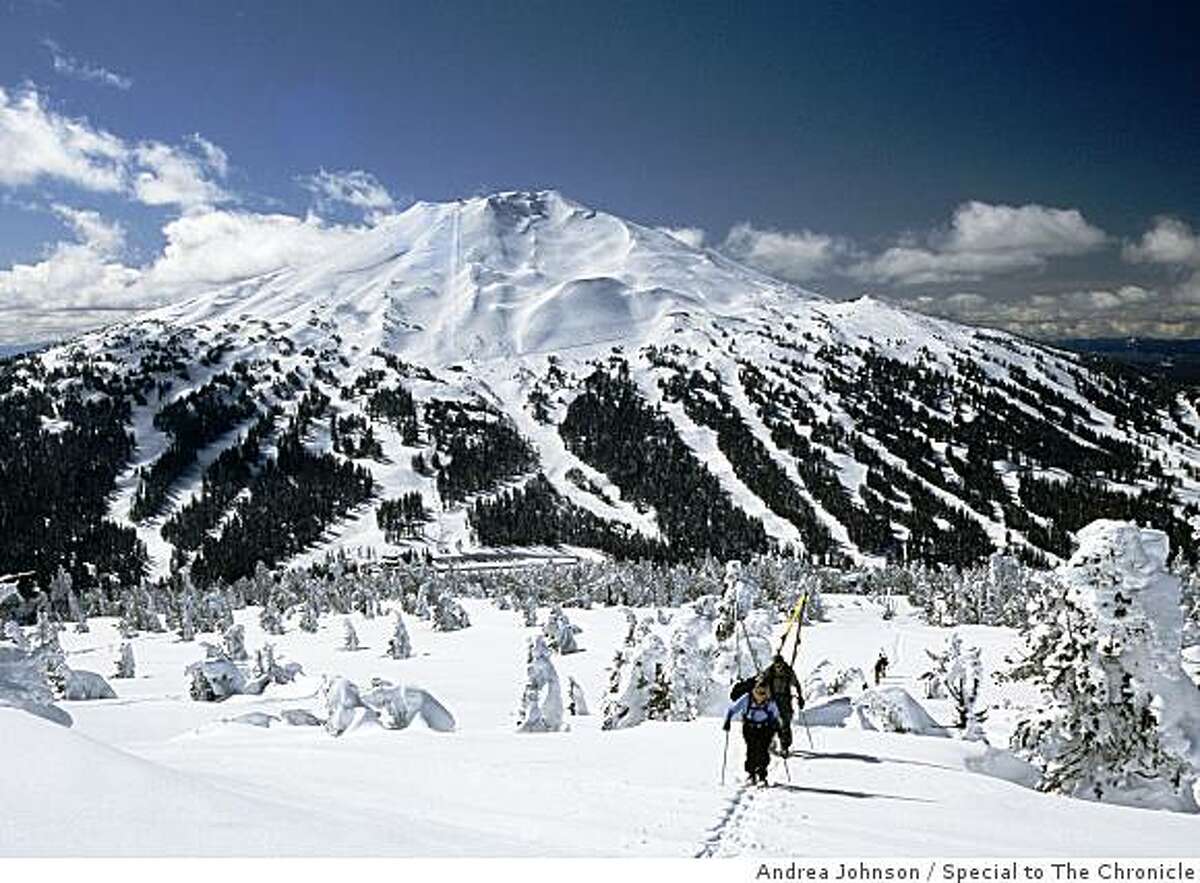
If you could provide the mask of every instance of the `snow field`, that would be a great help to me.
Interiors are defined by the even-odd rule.
[[[607,668],[627,629],[620,609],[567,610],[585,652],[552,657],[561,681],[573,676],[585,690],[593,717],[569,718],[569,732],[521,735],[514,731],[524,678],[526,639],[540,630],[521,626],[521,614],[466,598],[470,629],[434,634],[425,622],[406,617],[416,656],[399,662],[383,656],[393,619],[350,617],[364,649],[342,652],[343,616],[324,617],[315,635],[296,629],[271,639],[280,662],[299,661],[306,671],[295,683],[213,705],[190,700],[183,668],[204,656],[199,643],[184,644],[171,635],[142,635],[133,641],[138,677],[111,681],[120,699],[60,703],[76,720],[68,730],[11,710],[0,710],[0,731],[11,756],[29,760],[0,766],[0,853],[7,855],[757,856],[1187,855],[1200,840],[1200,818],[1122,808],[1044,795],[975,768],[1019,778],[1020,765],[976,742],[813,726],[812,744],[797,720],[790,784],[779,759],[772,762],[773,789],[748,791],[741,786],[742,746],[736,727],[729,742],[726,786],[719,785],[724,737],[716,718],[600,732]],[[885,685],[906,687],[943,724],[952,717],[945,701],[923,701],[918,676],[926,668],[925,650],[941,650],[952,631],[923,625],[901,604],[895,620],[884,621],[876,604],[859,596],[825,596],[830,621],[805,627],[797,668],[801,679],[824,658],[835,668],[869,668],[881,648],[893,660]],[[440,735],[417,723],[405,730],[359,729],[334,739],[319,727],[257,726],[221,722],[246,712],[304,708],[323,714],[315,695],[323,675],[344,675],[366,689],[373,675],[426,688],[455,714],[458,731]],[[69,665],[110,675],[120,642],[114,620],[93,619],[91,634],[62,633]],[[983,702],[1013,704],[993,711],[984,726],[994,746],[1004,745],[1018,706],[1034,699],[989,680]],[[1018,642],[1008,629],[961,628],[964,644],[981,646],[989,675]],[[255,608],[237,612],[251,653],[265,642]]]

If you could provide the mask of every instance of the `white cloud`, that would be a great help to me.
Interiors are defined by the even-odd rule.
[[[229,161],[225,151],[197,135],[187,140],[191,151],[152,141],[132,145],[110,133],[91,126],[88,121],[69,119],[51,110],[36,91],[31,89],[11,95],[0,87],[0,185],[19,187],[36,185],[43,180],[58,180],[90,191],[120,193],[147,205],[176,205],[185,210],[228,202],[232,197],[215,181],[228,173]]]
[[[373,174],[362,170],[332,171],[321,169],[317,174],[297,177],[297,183],[316,197],[318,207],[325,207],[338,202],[363,210],[370,219],[388,213],[396,206],[392,196]]]
[[[1154,227],[1145,233],[1138,243],[1125,245],[1123,257],[1130,262],[1185,266],[1200,268],[1200,237],[1183,220],[1167,217],[1156,218]]]
[[[167,241],[161,255],[145,270],[140,285],[146,289],[166,291],[173,297],[192,294],[214,286],[271,272],[286,266],[299,266],[321,258],[343,247],[363,232],[363,228],[327,225],[316,217],[299,218],[291,215],[225,211],[209,211],[186,215],[167,224],[163,231]]]
[[[197,210],[167,223],[163,229],[166,242],[161,254],[141,267],[123,263],[124,229],[94,212],[57,204],[52,209],[74,233],[76,241],[54,243],[40,261],[0,270],[0,342],[42,340],[74,333],[121,318],[134,311],[172,302],[222,285],[289,267],[303,266],[344,247],[369,228],[328,225],[318,218],[221,210]],[[19,323],[7,319],[7,315],[19,315]]]
[[[859,278],[902,285],[937,284],[980,279],[985,276],[1043,267],[1049,258],[1084,254],[1104,244],[1108,240],[1103,231],[1089,223],[1078,210],[1050,208],[1032,204],[1017,207],[972,201],[958,206],[948,230],[929,235],[925,244],[904,242],[858,264],[851,273]]]
[[[210,178],[210,171],[220,175],[227,166],[227,159],[223,151],[194,135],[193,143],[197,142],[203,155],[196,156],[158,142],[144,142],[133,149],[132,156],[137,168],[132,181],[132,196],[146,205],[175,205],[187,210],[229,201],[232,197]]]
[[[946,250],[955,253],[1008,253],[1056,256],[1081,254],[1102,245],[1107,238],[1103,232],[1086,221],[1078,210],[1049,208],[1032,204],[1016,207],[971,201],[962,205],[956,210]]]
[[[84,120],[69,119],[51,111],[35,91],[29,89],[12,95],[0,87],[0,185],[27,186],[35,184],[44,178],[58,179],[88,190],[100,192],[117,192],[125,188],[127,177],[125,165],[129,152],[121,139],[92,127]]]
[[[744,263],[784,279],[795,281],[807,280],[832,272],[839,261],[854,253],[848,241],[835,237],[806,230],[791,232],[758,229],[745,222],[732,227],[721,247],[723,252]]]
[[[130,289],[140,274],[116,260],[124,246],[124,231],[120,226],[105,219],[95,212],[76,209],[63,205],[54,205],[53,210],[74,232],[78,241],[56,243],[48,249],[42,260],[29,264],[16,264],[0,273],[0,314],[11,312],[19,316],[20,322],[2,322],[8,329],[8,339],[39,340],[79,323],[96,324],[96,313],[115,309],[124,310],[144,305],[144,300]]]
[[[657,230],[670,236],[692,248],[698,249],[703,247],[706,236],[706,232],[702,229],[693,227],[658,227]]]
[[[78,209],[61,204],[53,204],[51,210],[72,228],[80,242],[102,255],[118,256],[124,250],[125,240],[125,230],[119,223],[105,218],[95,211]]]
[[[1031,294],[1016,298],[989,297],[973,292],[960,292],[945,296],[925,295],[900,301],[901,305],[917,311],[970,324],[998,327],[1024,334],[1043,337],[1086,337],[1157,333],[1169,326],[1174,327],[1200,319],[1200,312],[1177,303],[1168,295],[1136,285],[1126,285],[1112,288],[1075,290]]]
[[[221,178],[226,178],[229,168],[229,162],[227,153],[217,145],[207,140],[197,133],[193,133],[187,140],[201,153],[205,165],[213,171]]]
[[[172,205],[188,210],[229,201],[233,198],[214,180],[226,176],[229,161],[224,151],[196,134],[188,138],[188,149],[178,148],[156,141],[146,141],[133,145],[80,119],[70,119],[51,110],[37,91],[30,89],[11,95],[0,87],[0,184],[13,187],[32,186],[46,180],[65,182],[90,191],[119,193],[148,205]]]
[[[122,90],[129,90],[134,83],[129,77],[116,73],[98,65],[94,65],[70,55],[55,40],[45,39],[43,44],[51,53],[54,70],[63,75],[77,79],[91,81]]]

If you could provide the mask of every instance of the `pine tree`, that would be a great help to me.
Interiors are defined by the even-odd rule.
[[[120,653],[116,662],[116,669],[114,677],[121,679],[135,678],[135,661],[132,646],[127,640],[121,644]]]
[[[388,651],[388,656],[394,659],[406,659],[411,657],[412,651],[410,640],[401,613],[397,611],[395,617],[395,626],[392,638],[389,640]]]
[[[1166,571],[1167,539],[1163,533],[1116,521],[1097,521],[1078,532],[1079,549],[1031,601],[1030,628],[1025,631],[1025,657],[1009,676],[1032,681],[1041,691],[1043,703],[1017,725],[1012,746],[1041,769],[1040,788],[1084,798],[1197,812],[1193,790],[1200,768],[1200,748],[1190,736],[1200,727],[1200,693],[1180,669],[1179,581]]]
[[[563,707],[559,677],[551,661],[551,652],[544,639],[539,636],[529,640],[527,659],[527,680],[523,692],[517,727],[519,732],[551,732],[563,729]]]
[[[568,681],[568,695],[569,699],[568,710],[572,716],[588,716],[589,712],[584,692],[582,688],[574,678],[569,676]]]
[[[243,661],[249,658],[245,646],[245,631],[242,625],[232,625],[225,629],[222,637],[225,655],[232,661]]]
[[[360,645],[358,637],[350,619],[344,619],[344,636],[342,649],[346,651],[356,651],[360,649]]]

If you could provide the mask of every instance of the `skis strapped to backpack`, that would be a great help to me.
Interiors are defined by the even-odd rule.
[[[792,663],[794,662],[799,641],[799,633],[808,597],[807,592],[801,595],[789,614],[785,629],[780,641],[777,654],[782,654],[788,638],[791,634],[794,626],[796,629],[796,643],[793,648]]]

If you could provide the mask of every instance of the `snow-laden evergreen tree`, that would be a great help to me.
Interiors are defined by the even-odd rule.
[[[1166,571],[1168,540],[1164,533],[1126,522],[1100,520],[1078,531],[1079,549],[1056,573],[1056,581],[1033,597],[1024,657],[1010,676],[1031,681],[1041,690],[1042,702],[1016,727],[1012,746],[1041,769],[1040,789],[1094,800],[1194,812],[1198,809],[1193,791],[1200,771],[1200,691],[1181,670],[1179,580]]]
[[[187,642],[193,641],[195,637],[195,627],[194,623],[195,609],[195,596],[191,584],[190,577],[185,570],[183,574],[184,586],[179,600],[180,616],[179,636],[182,641]]]
[[[9,620],[4,623],[3,632],[3,638],[13,643],[17,648],[23,652],[28,652],[30,648],[29,641],[22,627],[15,621]]]
[[[953,701],[957,717],[956,726],[963,731],[965,738],[973,740],[983,739],[982,723],[986,718],[986,711],[979,707],[979,695],[983,680],[983,673],[980,649],[976,647],[964,647],[961,636],[954,632],[940,654],[926,651],[931,661],[931,667],[919,677],[925,682],[925,698],[948,698]]]
[[[219,583],[205,595],[203,606],[207,613],[206,622],[207,626],[206,631],[224,632],[234,625],[233,610],[229,600],[224,585]]]
[[[983,671],[980,648],[972,646],[955,659],[947,675],[947,691],[954,702],[958,718],[957,727],[962,730],[964,738],[970,741],[987,741],[982,726],[987,716],[987,711],[979,706],[979,695],[983,680]]]
[[[51,621],[48,609],[39,610],[38,629],[38,644],[35,654],[43,667],[47,681],[56,699],[65,697],[69,682],[70,670],[66,663],[66,656],[59,641],[57,626]]]
[[[551,651],[543,637],[537,636],[529,640],[527,660],[527,680],[523,693],[517,728],[519,732],[549,732],[563,730],[563,704],[559,677],[551,659]]]
[[[639,627],[636,636],[636,645],[623,651],[610,675],[610,691],[603,709],[602,729],[609,730],[636,726],[650,717],[652,702],[658,707],[669,708],[669,688],[664,682],[665,675],[659,672],[670,664],[667,647],[658,635]]]
[[[121,643],[119,655],[116,661],[116,667],[114,678],[123,679],[135,678],[135,662],[132,645],[127,641]]]
[[[568,711],[573,716],[588,716],[589,712],[585,694],[582,688],[574,678],[569,676],[568,681]]]
[[[55,692],[47,680],[47,662],[41,650],[30,652],[28,647],[2,646],[0,650],[0,707],[16,708],[65,726],[70,726],[72,722],[70,715],[53,704],[56,697]]]
[[[305,602],[302,614],[298,624],[299,628],[303,631],[309,633],[317,633],[319,626],[319,610],[314,597],[311,594]]]
[[[543,629],[543,635],[552,651],[565,655],[580,651],[574,636],[581,631],[577,626],[572,625],[560,606],[556,603],[551,609]]]
[[[759,586],[743,569],[740,561],[730,560],[726,565],[723,594],[718,604],[717,617],[718,618],[716,635],[719,641],[726,641],[733,637],[739,625],[758,601]]]
[[[446,591],[439,595],[433,604],[432,627],[434,631],[456,631],[470,626],[469,618],[464,608]]]
[[[135,589],[128,587],[121,594],[121,616],[118,622],[118,632],[123,639],[129,640],[138,636],[139,630],[140,617],[138,607],[139,600]]]
[[[251,670],[252,678],[261,682],[264,686],[269,683],[284,684],[292,682],[297,675],[302,673],[302,667],[299,663],[291,662],[280,665],[275,656],[274,645],[268,643],[255,652],[255,661]]]
[[[398,610],[395,615],[395,625],[393,634],[389,641],[387,655],[394,659],[406,659],[412,657],[412,648],[408,633],[401,614]]]
[[[36,637],[38,646],[58,645],[58,634],[59,628],[48,606],[39,607],[37,614]]]
[[[56,615],[61,612],[66,612],[68,607],[68,600],[73,588],[73,580],[69,572],[60,564],[51,579],[49,587],[49,599],[52,613]]]
[[[531,594],[527,594],[524,599],[522,605],[522,611],[524,619],[524,625],[527,627],[537,627],[537,603],[535,597]]]
[[[231,661],[246,661],[249,657],[245,645],[245,631],[243,626],[235,624],[225,629],[222,638],[224,653]]]
[[[1186,648],[1200,644],[1200,572],[1196,567],[1179,560],[1177,555],[1177,559],[1173,566],[1173,570],[1181,579],[1181,594],[1180,603],[1184,622],[1181,640],[1182,646]]]
[[[75,624],[75,632],[79,634],[89,633],[90,629],[85,608],[78,598],[77,594],[73,588],[69,588],[67,592],[67,600],[68,614],[70,618]]]
[[[666,719],[674,721],[691,721],[702,715],[710,703],[716,684],[713,677],[716,649],[710,621],[698,615],[682,615],[671,634],[668,650],[669,654],[668,698]]]
[[[344,633],[342,649],[346,651],[356,651],[360,649],[360,644],[359,639],[351,621],[348,618],[343,620]]]
[[[281,635],[285,632],[281,616],[272,591],[265,598],[265,603],[260,614],[260,626],[267,635]]]
[[[378,714],[364,704],[358,689],[354,683],[341,676],[326,680],[321,691],[326,714],[325,728],[332,736],[340,736],[349,729],[370,722],[378,721]]]
[[[435,591],[431,580],[424,580],[419,585],[414,593],[406,593],[404,611],[415,618],[429,620],[431,613],[430,591]]]

